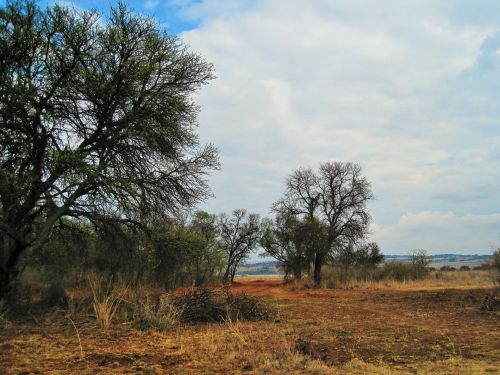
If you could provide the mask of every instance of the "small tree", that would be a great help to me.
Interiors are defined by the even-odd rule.
[[[429,273],[428,265],[432,262],[431,261],[428,256],[426,250],[422,249],[411,250],[409,255],[410,259],[410,263],[411,263],[416,274],[416,279],[420,279]]]
[[[292,275],[295,279],[300,279],[304,270],[306,270],[310,261],[310,256],[309,251],[310,247],[305,238],[304,233],[299,227],[301,223],[300,220],[293,216],[278,216],[275,221],[268,219],[263,223],[263,233],[260,242],[261,247],[265,250],[263,255],[271,256],[279,262],[285,273],[285,279]]]
[[[249,256],[250,252],[258,245],[261,231],[261,226],[258,214],[247,214],[247,211],[243,209],[237,209],[233,211],[232,216],[225,214],[220,214],[218,219],[219,237],[221,244],[226,253],[227,259],[227,266],[223,277],[225,282],[233,282],[238,265]]]
[[[0,300],[10,292],[21,271],[20,259],[23,254],[35,254],[49,237],[53,228],[64,217],[89,220],[96,224],[106,221],[140,224],[199,202],[210,194],[204,174],[218,166],[217,153],[212,145],[200,146],[195,130],[198,107],[191,101],[191,94],[212,78],[212,67],[199,56],[188,51],[178,40],[167,35],[154,20],[129,12],[123,4],[112,10],[106,22],[101,22],[97,13],[65,9],[57,5],[42,12],[33,1],[9,1],[0,10]]]
[[[377,243],[372,242],[370,243],[350,243],[348,246],[337,249],[332,259],[332,264],[336,265],[340,276],[340,280],[345,282],[350,280],[353,278],[366,280],[373,277],[380,263],[385,259]]]
[[[374,242],[369,242],[371,243],[364,244],[358,247],[356,256],[356,260],[357,264],[364,266],[369,266],[374,267],[380,265],[384,260],[384,256],[380,249],[379,245]]]
[[[495,282],[498,288],[499,287],[500,289],[500,248],[499,248],[494,251],[493,250],[493,255],[492,264],[494,269],[496,273]]]

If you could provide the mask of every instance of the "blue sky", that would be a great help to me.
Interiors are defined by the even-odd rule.
[[[147,14],[156,18],[167,28],[169,33],[173,35],[177,35],[185,31],[199,26],[200,18],[196,17],[190,18],[181,14],[187,2],[181,1],[172,1],[150,0],[148,1],[126,1],[125,3],[134,11],[140,13]],[[110,0],[43,0],[38,3],[42,6],[51,5],[57,3],[62,5],[75,7],[87,10],[91,9],[100,11],[101,13],[106,14],[111,6],[113,6],[118,2]],[[198,3],[198,1],[194,1],[190,4]]]
[[[209,179],[216,196],[201,207],[215,213],[242,207],[269,217],[269,206],[282,194],[285,176],[299,166],[317,167],[319,163],[330,160],[354,161],[362,165],[377,198],[370,206],[374,220],[371,239],[379,242],[385,253],[404,254],[415,248],[425,248],[431,253],[488,253],[500,243],[500,1],[408,0],[404,1],[318,0],[309,2],[298,0],[236,1],[212,0],[126,1],[136,11],[154,16],[172,33],[178,35],[192,49],[214,64],[217,78],[194,98],[201,105],[199,133],[203,142],[212,142],[219,148],[223,168]],[[107,10],[112,1],[76,0],[64,2],[81,8]]]

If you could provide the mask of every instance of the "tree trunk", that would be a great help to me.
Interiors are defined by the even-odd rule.
[[[233,268],[232,266],[231,273],[231,283],[235,282],[234,281],[234,279],[237,267],[235,265]]]
[[[19,258],[22,253],[27,247],[21,243],[5,236],[0,243],[0,301],[11,297],[14,292],[20,273],[19,262]]]
[[[321,270],[323,261],[322,257],[323,258],[320,253],[317,253],[315,257],[314,268],[314,282],[315,286],[319,286],[321,281]]]
[[[11,293],[13,288],[12,281],[14,275],[11,275],[8,271],[4,271],[3,267],[1,268],[0,269],[0,300],[3,300],[7,298]]]
[[[295,279],[300,280],[302,277],[302,266],[300,265],[295,265],[295,267],[293,269],[293,275]]]
[[[226,268],[226,270],[223,277],[223,281],[226,283],[230,282],[229,281],[231,268],[231,264],[229,262]]]

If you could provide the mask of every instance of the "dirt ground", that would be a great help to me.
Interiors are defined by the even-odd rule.
[[[175,374],[198,373],[316,373],[320,374],[371,373],[389,374],[410,373],[455,374],[500,373],[500,313],[481,310],[482,301],[492,291],[487,289],[456,290],[452,289],[411,291],[397,290],[328,290],[300,289],[283,285],[280,279],[261,279],[241,280],[233,286],[233,291],[262,296],[279,309],[279,318],[272,322],[228,322],[224,324],[202,324],[178,327],[164,332],[138,331],[126,326],[116,325],[110,333],[99,331],[90,317],[71,318],[59,311],[35,317],[31,321],[11,322],[0,331],[0,373],[13,374],[114,373]]]

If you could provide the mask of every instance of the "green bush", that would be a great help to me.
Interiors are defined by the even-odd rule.
[[[496,273],[495,282],[498,288],[499,287],[500,289],[500,248],[493,252],[492,266]]]
[[[401,282],[413,280],[417,280],[424,279],[428,275],[430,271],[426,268],[418,264],[401,262],[402,261],[392,261],[384,263],[381,268],[376,271],[375,278],[377,280],[393,280]]]

